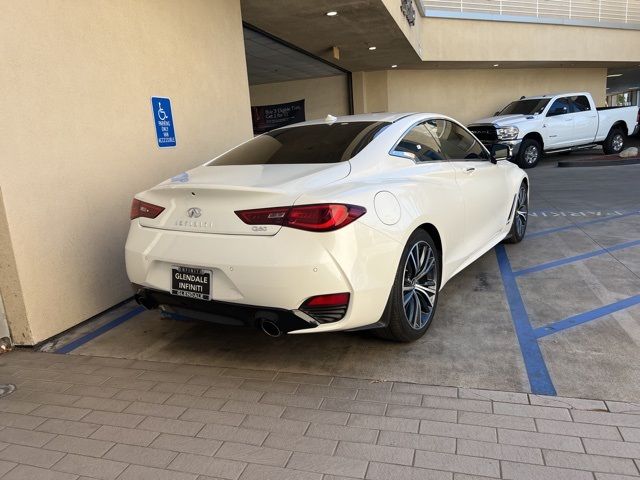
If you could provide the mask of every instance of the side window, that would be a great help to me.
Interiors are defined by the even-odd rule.
[[[569,99],[565,97],[559,98],[554,101],[549,110],[547,114],[548,117],[552,116],[556,116],[566,114],[570,112],[571,108]]]
[[[577,112],[590,111],[591,107],[589,101],[587,97],[582,95],[583,96],[575,96],[571,98],[573,107],[572,111]]]
[[[414,155],[417,162],[439,161],[445,159],[437,142],[424,124],[419,124],[411,129],[400,141],[395,147],[395,151],[410,153]]]
[[[477,140],[462,127],[450,121],[439,119],[437,120],[430,120],[426,123],[429,129],[437,139],[445,156],[449,159],[456,160],[488,160],[489,156],[479,141]]]

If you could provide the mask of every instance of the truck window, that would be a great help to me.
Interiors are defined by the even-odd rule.
[[[548,117],[553,116],[563,115],[569,113],[571,110],[571,105],[568,97],[563,97],[555,100],[551,106],[547,114]]]
[[[583,95],[571,97],[573,107],[572,111],[575,112],[589,111],[591,108],[589,101],[587,97]]]

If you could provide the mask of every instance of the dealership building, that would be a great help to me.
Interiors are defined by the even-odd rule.
[[[638,104],[640,52],[640,0],[182,0],[178,2],[166,0],[35,0],[27,2],[4,2],[0,25],[0,80],[4,132],[0,148],[0,337],[9,336],[15,345],[35,345],[106,310],[133,295],[124,268],[124,245],[129,225],[129,207],[134,194],[204,162],[279,122],[363,113],[415,111],[440,112],[466,123],[489,115],[522,96],[568,91],[589,91],[600,106],[622,97],[625,102]],[[637,83],[621,81],[637,77]]]

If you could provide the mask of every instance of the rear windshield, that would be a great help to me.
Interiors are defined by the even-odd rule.
[[[208,166],[235,165],[294,164],[306,164],[335,163],[349,160],[365,147],[383,129],[388,126],[389,122],[344,122],[340,123],[308,125],[293,127],[280,128],[254,138],[217,158]]]
[[[500,115],[513,114],[520,114],[527,115],[540,114],[548,103],[550,99],[530,99],[528,100],[523,100],[512,102],[499,113]]]

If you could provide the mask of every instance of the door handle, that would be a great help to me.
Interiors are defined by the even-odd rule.
[[[468,167],[464,169],[465,173],[470,174],[474,173],[476,169],[475,167]]]

